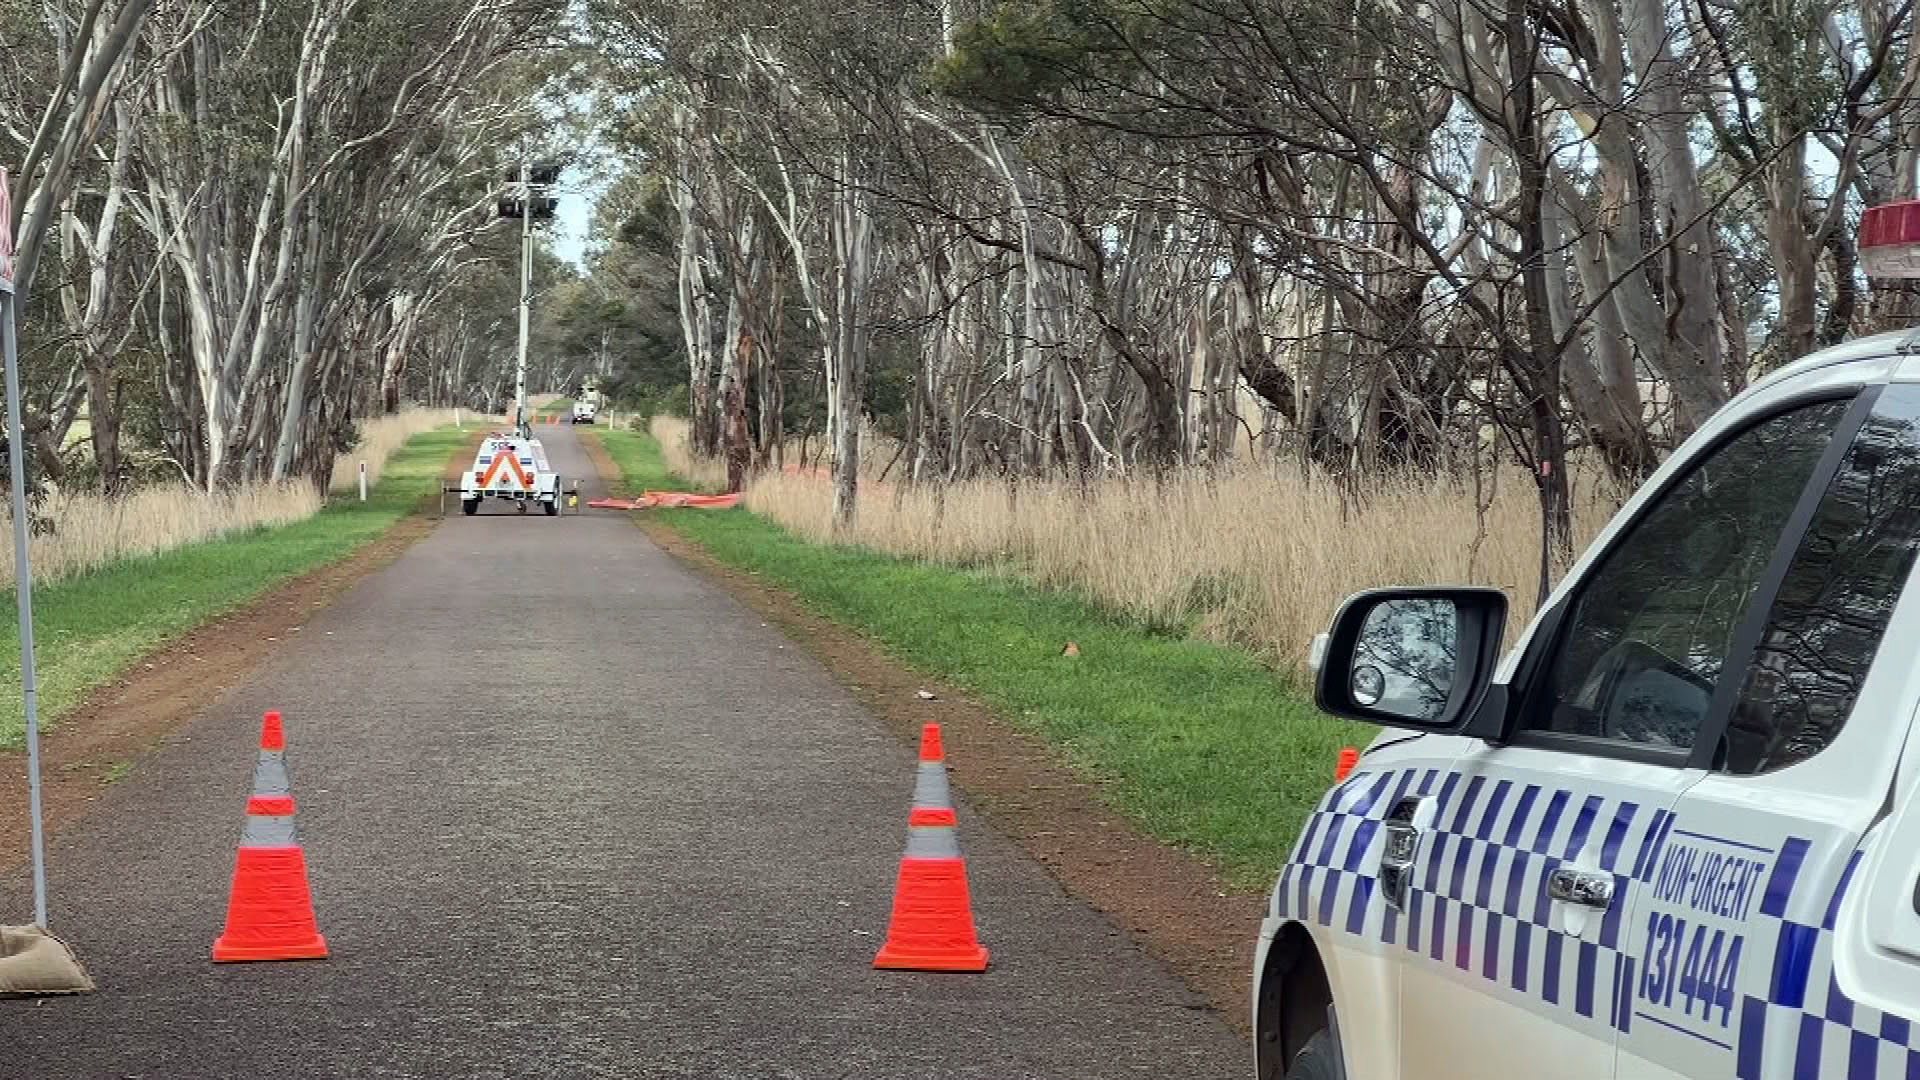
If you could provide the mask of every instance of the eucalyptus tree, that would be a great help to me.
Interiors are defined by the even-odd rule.
[[[1218,464],[1248,448],[1290,447],[1304,466],[1338,471],[1357,495],[1380,469],[1438,470],[1481,459],[1485,432],[1533,477],[1541,505],[1543,582],[1570,542],[1569,458],[1591,448],[1618,482],[1634,483],[1763,367],[1903,310],[1912,295],[1882,292],[1866,314],[1848,231],[1860,205],[1913,193],[1920,142],[1911,0],[1834,0],[1805,4],[1361,0],[1074,0],[1005,5],[863,3],[838,7],[605,0],[595,8],[648,136],[638,167],[659,181],[673,212],[670,245],[698,448],[739,453],[749,372],[778,354],[765,343],[795,321],[817,351],[821,400],[842,486],[851,482],[873,342],[907,353],[909,479],[931,483],[998,469],[1011,476]],[[855,492],[846,487],[835,507],[848,520]]]

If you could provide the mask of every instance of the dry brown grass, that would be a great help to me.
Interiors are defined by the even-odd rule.
[[[378,481],[379,475],[387,460],[413,436],[455,423],[456,411],[452,409],[431,409],[407,407],[394,414],[367,419],[360,422],[359,439],[352,451],[337,456],[331,477],[330,494],[344,494],[356,491],[358,483],[357,470],[360,462],[367,462],[369,487]],[[501,420],[497,417],[490,417],[463,410],[458,417],[471,427]]]
[[[689,425],[685,419],[663,415],[655,415],[649,423],[648,430],[660,445],[665,462],[671,471],[686,481],[696,490],[704,492],[717,492],[725,489],[727,477],[724,462],[714,459],[696,457],[690,452]]]
[[[182,482],[151,486],[121,497],[109,498],[89,493],[53,491],[38,512],[53,528],[31,539],[29,553],[36,585],[69,578],[120,560],[148,556],[244,530],[290,524],[317,514],[324,501],[308,480],[259,485],[208,494]],[[454,423],[454,410],[411,409],[363,423],[360,444],[336,460],[331,491],[341,495],[356,489],[358,462],[367,461],[370,483],[375,482],[389,457],[413,435]],[[14,580],[10,516],[0,502],[0,587],[11,587]],[[486,423],[491,419],[466,413],[468,424]]]
[[[209,495],[183,483],[152,486],[122,497],[56,492],[45,499],[40,512],[54,530],[31,538],[29,552],[35,585],[66,579],[123,559],[152,555],[240,530],[298,522],[318,512],[323,501],[310,482],[297,481]],[[0,512],[0,587],[11,587],[15,579],[10,515]]]
[[[722,460],[696,457],[690,450],[690,425],[686,419],[662,414],[651,417],[644,426],[661,447],[665,461],[671,470],[701,491],[716,492],[724,490],[727,478],[725,464]],[[889,466],[898,467],[900,443],[870,429],[863,434],[861,472],[871,481],[889,473]],[[829,464],[824,455],[824,442],[819,436],[808,439],[790,437],[783,442],[783,459],[790,468],[826,469]],[[636,417],[631,425],[637,430],[644,425]]]
[[[1002,481],[980,480],[940,490],[868,483],[851,537],[834,535],[829,484],[813,476],[761,476],[749,488],[746,505],[800,534],[822,542],[850,542],[893,554],[1012,573],[1041,585],[1078,591],[1102,606],[1162,628],[1189,628],[1198,636],[1243,646],[1289,669],[1304,664],[1306,646],[1347,594],[1388,584],[1470,583],[1503,587],[1513,604],[1510,628],[1522,627],[1533,611],[1539,560],[1538,511],[1529,477],[1515,469],[1490,479],[1477,497],[1471,479],[1379,479],[1362,500],[1344,499],[1329,479],[1303,475],[1296,466],[1242,466],[1225,472],[1190,471],[1160,483],[1146,478],[1110,478],[1083,492],[1065,483],[1028,483],[1013,491]],[[1601,528],[1619,504],[1608,483],[1590,470],[1576,476],[1576,549]],[[694,468],[674,421],[654,425],[672,467],[684,476]]]

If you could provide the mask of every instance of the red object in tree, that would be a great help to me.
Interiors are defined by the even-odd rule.
[[[1920,278],[1920,200],[1909,200],[1870,207],[1863,212],[1857,241],[1863,268],[1870,278],[1901,279]]]

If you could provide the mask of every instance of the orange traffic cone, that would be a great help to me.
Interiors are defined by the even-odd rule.
[[[214,962],[323,959],[329,955],[313,914],[304,860],[294,825],[294,805],[284,761],[284,739],[279,712],[269,710],[263,718],[253,792],[247,803],[247,816],[235,862],[225,928],[211,949]]]
[[[1339,749],[1334,776],[1336,782],[1344,780],[1358,762],[1358,751],[1353,747],[1349,746]]]
[[[886,940],[873,961],[876,968],[929,971],[978,972],[986,970],[989,954],[976,940],[964,865],[955,834],[955,818],[950,802],[937,724],[925,724],[923,728],[915,796],[910,814],[906,849],[898,868],[895,896]]]

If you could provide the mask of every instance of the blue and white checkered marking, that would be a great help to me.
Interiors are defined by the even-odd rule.
[[[1609,1026],[1624,1036],[1638,1023],[1677,1033],[1731,1060],[1735,1080],[1920,1080],[1920,1032],[1911,1020],[1858,1006],[1841,993],[1832,975],[1833,928],[1843,894],[1862,856],[1857,851],[1833,890],[1802,886],[1799,875],[1810,846],[1806,838],[1784,837],[1776,848],[1754,848],[1766,857],[1764,880],[1745,901],[1738,992],[1718,987],[1696,999],[1713,1021],[1686,1023],[1643,1006],[1639,949],[1652,948],[1650,939],[1630,943],[1622,933],[1625,905],[1614,905],[1588,940],[1556,928],[1544,881],[1555,866],[1577,859],[1615,873],[1619,890],[1635,882],[1649,899],[1669,844],[1716,839],[1675,826],[1675,813],[1622,799],[1428,768],[1357,773],[1330,791],[1309,820],[1275,887],[1274,911],[1357,937],[1377,952],[1397,949],[1414,962],[1448,965],[1491,984],[1489,990],[1534,1010],[1551,1011],[1563,1022]],[[1425,838],[1406,912],[1396,912],[1375,897],[1385,814],[1408,794],[1434,796],[1437,815]],[[1646,902],[1636,921],[1663,906]]]
[[[1856,850],[1831,895],[1817,896],[1810,890],[1794,891],[1805,842],[1790,838],[1761,910],[1761,925],[1752,936],[1756,946],[1764,947],[1765,996],[1743,995],[1735,1069],[1736,1080],[1789,1077],[1793,1080],[1920,1080],[1920,1046],[1911,1019],[1856,1005],[1840,991],[1833,973],[1833,933],[1841,902],[1864,853]]]
[[[1617,874],[1624,889],[1628,872],[1644,872],[1670,819],[1663,811],[1645,813],[1633,802],[1430,768],[1356,774],[1330,792],[1308,823],[1276,888],[1276,911],[1355,935],[1376,946],[1396,946],[1420,961],[1451,966],[1495,985],[1491,989],[1529,1007],[1562,1015],[1570,1011],[1582,1023],[1625,1030],[1632,1020],[1635,961],[1622,950],[1620,915],[1609,911],[1589,941],[1555,928],[1544,880],[1559,863],[1585,856]],[[1404,913],[1374,901],[1384,814],[1400,799],[1409,794],[1433,796],[1437,815],[1426,835]]]

